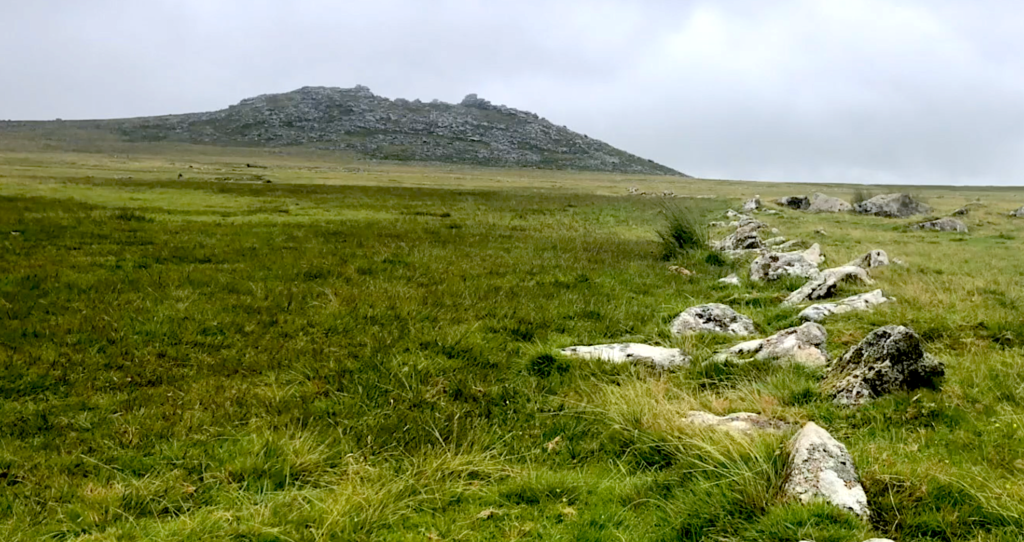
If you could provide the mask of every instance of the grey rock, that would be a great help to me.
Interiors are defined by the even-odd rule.
[[[795,247],[802,242],[798,240],[791,240],[775,247],[774,246],[775,250],[784,252],[790,249]]]
[[[855,311],[862,311],[869,310],[873,307],[893,300],[885,296],[881,289],[849,297],[834,303],[823,303],[811,305],[803,310],[799,315],[801,319],[809,321],[818,322],[830,316]]]
[[[808,422],[794,437],[790,444],[790,456],[782,491],[787,498],[795,499],[804,504],[810,504],[816,501],[824,501],[864,518],[870,515],[866,494],[860,482],[853,460],[845,446],[836,440],[826,431],[812,422]]]
[[[771,209],[767,209],[762,211],[763,214],[768,215],[781,215],[782,213],[776,210]]]
[[[1012,217],[1019,218],[1024,218],[1024,206],[1022,206],[1022,207],[1010,213],[1011,218]]]
[[[916,200],[908,194],[895,193],[875,196],[865,201],[857,203],[854,207],[856,213],[891,218],[906,218],[911,216],[930,212],[930,207]]]
[[[714,244],[713,249],[721,251],[748,250],[755,250],[763,248],[763,244],[759,232],[765,225],[757,221],[751,221],[737,227],[736,231],[729,235],[724,239]]]
[[[961,207],[951,213],[951,216],[965,216],[969,214],[970,210],[968,207]]]
[[[712,303],[688,308],[676,317],[671,324],[670,328],[673,335],[680,335],[707,332],[723,333],[741,336],[747,336],[755,334],[756,330],[753,322],[750,318],[739,313],[724,304]]]
[[[852,207],[849,203],[841,199],[829,196],[819,193],[815,193],[811,199],[810,204],[806,211],[818,213],[837,213],[850,211]]]
[[[774,200],[777,205],[796,210],[808,210],[811,205],[811,200],[806,196],[789,196]]]
[[[619,343],[588,346],[573,346],[560,350],[564,355],[586,359],[596,359],[613,363],[632,363],[652,366],[659,369],[667,370],[687,367],[691,362],[691,358],[679,349],[660,347],[635,343]]]
[[[790,362],[812,367],[824,367],[828,361],[828,356],[825,348],[827,333],[824,327],[816,323],[808,322],[798,327],[786,329],[766,338],[744,342],[734,346],[716,356],[722,360],[741,360],[752,357],[758,360],[774,360]]]
[[[949,217],[944,217],[936,220],[925,222],[911,226],[915,230],[925,230],[947,232],[968,233],[968,228],[962,221]]]
[[[775,247],[782,244],[786,242],[786,237],[775,237],[768,239],[763,242],[763,245],[767,247]]]
[[[731,209],[726,211],[726,217],[734,219],[749,219],[753,218],[748,215],[740,213]]]
[[[789,295],[783,302],[784,305],[795,305],[810,300],[824,299],[832,296],[840,283],[847,282],[858,282],[869,285],[873,284],[865,269],[855,266],[843,266],[826,270],[810,280],[803,286]]]
[[[730,285],[739,286],[742,284],[739,278],[736,274],[731,274],[724,278],[718,280],[718,282]]]
[[[752,199],[749,200],[743,205],[742,210],[745,213],[751,213],[756,211],[760,209],[762,205],[761,200],[759,195],[755,195]]]
[[[822,386],[823,391],[834,399],[835,403],[848,406],[860,405],[883,395],[900,391],[924,388],[938,389],[944,376],[944,364],[926,353],[921,338],[908,327],[891,325],[874,330],[858,344],[848,351],[830,367]]]
[[[747,434],[764,431],[769,432],[781,432],[792,428],[790,424],[753,413],[742,412],[730,414],[725,416],[719,416],[703,411],[689,411],[683,422],[694,426],[721,429],[738,433]]]
[[[810,279],[818,276],[820,272],[818,267],[823,260],[819,245],[815,244],[803,252],[767,252],[755,259],[750,268],[750,277],[754,282],[769,281],[774,281],[787,276],[801,277]]]
[[[709,222],[708,226],[712,228],[716,228],[725,227],[728,225],[726,222],[718,221],[711,221],[713,222]]]
[[[886,252],[882,250],[872,250],[846,264],[846,266],[853,266],[860,267],[864,269],[869,269],[887,266],[889,265],[889,260]]]

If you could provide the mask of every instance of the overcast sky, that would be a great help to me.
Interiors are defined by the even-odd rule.
[[[386,97],[458,102],[467,93],[542,115],[552,121],[697,176],[738,179],[879,183],[1024,185],[1024,3],[994,0],[735,0],[705,1],[641,0],[381,0],[367,1],[287,0],[0,0],[0,119],[105,118],[216,110],[257,94],[288,91],[306,85],[350,87],[361,84]]]

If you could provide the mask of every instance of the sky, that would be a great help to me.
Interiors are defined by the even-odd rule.
[[[653,0],[288,0],[0,0],[0,120],[112,118],[217,110],[254,95],[289,91],[304,86],[367,87],[385,97],[457,102],[469,93],[526,111],[698,177],[779,181],[1024,186],[1024,3],[994,0],[721,0],[717,1]]]

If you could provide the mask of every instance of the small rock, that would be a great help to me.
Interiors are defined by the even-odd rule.
[[[857,281],[869,285],[874,283],[863,268],[852,266],[844,266],[825,270],[817,277],[811,279],[802,287],[791,294],[783,301],[783,305],[794,305],[810,300],[824,299],[832,296],[839,283]]]
[[[633,195],[634,195],[640,192],[639,188],[635,186],[633,186],[628,189],[628,194]]]
[[[970,211],[968,207],[961,207],[951,213],[951,216],[964,216],[968,215]]]
[[[718,221],[713,221],[708,224],[709,227],[714,228],[724,227],[728,225],[726,222]]]
[[[816,193],[812,197],[807,211],[817,213],[837,213],[850,211],[853,207],[846,201],[820,193]]]
[[[670,272],[684,276],[689,276],[693,274],[692,272],[687,269],[680,266],[669,266],[668,269]]]
[[[852,296],[835,303],[824,303],[812,305],[803,310],[798,316],[804,320],[818,322],[829,316],[854,311],[860,311],[869,310],[873,307],[880,304],[892,301],[892,299],[886,297],[881,289],[868,293]]]
[[[764,248],[759,235],[759,230],[766,226],[762,223],[754,221],[746,224],[741,224],[734,233],[731,234],[721,241],[715,244],[713,248],[720,251],[733,250],[754,250]]]
[[[806,196],[789,196],[775,200],[775,203],[780,206],[787,207],[796,210],[808,210],[811,204],[810,198]]]
[[[776,237],[763,241],[763,245],[767,247],[774,247],[782,244],[786,242],[786,237]]]
[[[671,324],[671,332],[675,335],[691,334],[702,332],[714,332],[745,336],[753,335],[756,331],[752,320],[723,304],[713,303],[692,307],[687,309],[676,317]]]
[[[788,250],[797,246],[801,242],[798,240],[790,240],[780,245],[775,247],[775,250],[784,252]]]
[[[718,280],[718,282],[730,285],[739,286],[742,284],[739,278],[736,274],[731,274],[724,278]]]
[[[748,200],[742,207],[742,211],[746,213],[751,213],[761,208],[762,204],[759,195],[755,195],[752,199]]]
[[[891,218],[906,218],[911,216],[930,212],[930,207],[917,201],[911,195],[898,193],[879,195],[857,204],[853,207],[856,213]]]
[[[753,355],[754,359],[788,361],[811,367],[821,367],[827,364],[829,358],[825,349],[827,333],[824,327],[816,323],[808,322],[798,327],[787,329],[764,339],[753,340],[738,344],[719,354],[718,358],[724,360],[740,360],[745,357]]]
[[[750,433],[758,431],[780,432],[788,429],[792,426],[787,423],[762,416],[758,414],[743,412],[735,413],[724,416],[719,416],[703,411],[689,411],[683,422],[700,427],[718,428],[741,433]]]
[[[560,350],[564,355],[586,359],[596,359],[618,364],[627,362],[654,366],[659,369],[674,369],[688,366],[692,359],[679,349],[660,347],[635,343],[618,343],[589,346],[573,346]]]
[[[860,405],[880,396],[899,391],[923,388],[938,389],[944,374],[944,364],[926,353],[921,338],[908,327],[891,325],[876,329],[857,345],[852,348],[830,367],[822,386],[823,391],[832,397],[835,403],[848,406]]]
[[[778,235],[782,232],[777,228],[774,227],[770,229],[770,233],[773,235]]]
[[[968,233],[968,229],[964,223],[954,218],[947,217],[914,225],[911,229],[918,230],[926,230],[946,232]]]
[[[747,219],[751,218],[750,216],[740,213],[730,209],[726,211],[726,217],[733,219]]]
[[[1012,217],[1019,218],[1024,218],[1024,206],[1022,206],[1022,207],[1010,213],[1011,218]]]
[[[816,231],[815,229],[815,234],[822,236],[826,236],[828,235],[826,230],[824,229],[817,229]]]
[[[808,422],[794,437],[790,445],[790,457],[786,476],[782,490],[785,496],[799,500],[802,504],[809,504],[815,501],[822,500],[865,518],[870,514],[867,503],[867,498],[856,471],[852,458],[844,445],[836,440],[826,431],[812,422]]]
[[[823,259],[819,244],[815,244],[803,252],[773,252],[765,253],[755,259],[750,268],[750,279],[757,282],[764,281],[774,281],[787,276],[801,277],[810,279],[818,276],[820,272],[818,267]]]
[[[783,214],[779,211],[771,209],[767,209],[762,211],[763,214],[768,215],[780,215]]]
[[[846,264],[846,266],[853,266],[860,267],[864,269],[870,269],[878,267],[889,266],[889,260],[885,251],[881,250],[873,250]]]

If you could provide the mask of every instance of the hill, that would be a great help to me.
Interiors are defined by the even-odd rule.
[[[177,142],[232,146],[278,147],[297,146],[352,152],[373,159],[420,161],[508,167],[527,167],[657,175],[683,175],[679,172],[552,123],[535,114],[492,103],[471,94],[458,104],[390,99],[373,94],[366,86],[350,88],[305,87],[288,93],[263,95],[242,100],[238,104],[213,112],[113,120],[29,122],[0,122],[0,133],[22,129],[57,128],[100,130],[132,142]]]

